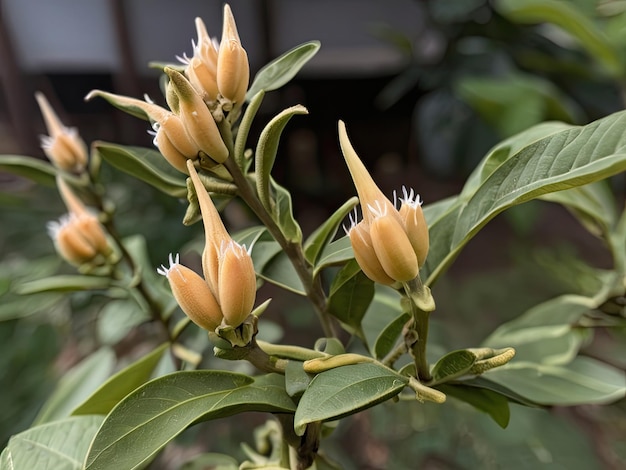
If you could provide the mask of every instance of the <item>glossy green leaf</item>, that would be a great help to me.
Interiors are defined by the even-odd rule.
[[[586,49],[590,56],[603,65],[608,72],[615,76],[619,76],[622,72],[622,64],[619,54],[602,31],[590,18],[577,8],[575,3],[559,0],[500,0],[495,3],[497,11],[511,21],[524,24],[549,22],[561,28],[579,41],[581,46]]]
[[[148,381],[163,355],[168,349],[170,345],[168,342],[159,346],[145,356],[113,375],[104,383],[86,400],[72,411],[72,415],[94,415],[98,414],[105,415],[109,413],[122,399]]]
[[[12,437],[0,456],[0,468],[8,470],[80,470],[91,441],[102,423],[104,417],[98,416],[81,416],[68,418],[33,427]]]
[[[92,290],[104,290],[110,288],[112,283],[111,279],[106,277],[79,275],[59,275],[27,282],[20,285],[15,289],[17,293],[23,295],[28,295],[46,292],[66,292]]]
[[[335,317],[341,321],[343,325],[347,326],[349,330],[361,336],[361,322],[374,296],[374,282],[364,275],[356,261],[352,260],[345,265],[336,275],[331,286],[328,302],[328,311]]]
[[[275,205],[273,209],[273,217],[286,239],[293,243],[300,243],[302,239],[302,231],[293,214],[293,206],[290,192],[286,189],[278,184],[272,179],[270,183],[274,192],[275,198]]]
[[[93,148],[110,164],[114,167],[151,185],[168,195],[179,198],[184,198],[187,194],[185,176],[169,165],[165,159],[158,151],[147,148],[118,145],[99,141],[93,144]]]
[[[472,352],[468,350],[456,350],[445,355],[436,362],[431,371],[434,383],[438,384],[452,380],[468,373],[477,360],[477,356]]]
[[[311,41],[297,46],[283,54],[266,65],[258,71],[246,95],[248,101],[260,91],[271,91],[280,88],[290,81],[311,58],[316,54],[320,47],[319,41]]]
[[[569,189],[608,177],[626,169],[626,139],[623,130],[626,126],[626,112],[619,112],[582,127],[573,127],[553,133],[522,148],[503,162],[481,182],[477,184],[475,177],[469,181],[472,191],[447,208],[446,213],[429,226],[431,245],[429,254],[422,272],[427,279],[427,284],[432,285],[441,273],[449,266],[469,240],[490,220],[505,209],[554,191]]]
[[[269,211],[273,210],[271,199],[271,188],[270,184],[271,172],[275,162],[282,133],[285,127],[292,117],[299,114],[308,114],[306,108],[300,105],[296,105],[286,109],[275,116],[265,127],[260,134],[255,151],[255,177],[257,193],[265,208]]]
[[[131,393],[115,407],[107,417],[93,442],[86,460],[86,470],[118,468],[131,469],[141,468],[148,462],[169,442],[191,425],[197,422],[219,418],[247,411],[278,412],[295,412],[295,406],[285,391],[283,376],[272,374],[252,378],[244,375],[223,371],[201,370],[179,372],[155,379]]]
[[[334,420],[354,414],[384,401],[398,394],[408,384],[408,378],[401,375],[381,365],[374,363],[360,363],[338,367],[324,372],[315,376],[301,398],[294,419],[294,428],[297,435],[302,435],[306,428],[307,424],[319,421]]]
[[[0,155],[0,171],[5,171],[20,176],[25,177],[39,184],[51,187],[56,187],[56,170],[51,164],[43,160],[32,157],[16,155]]]
[[[292,397],[298,397],[302,395],[310,383],[313,376],[305,372],[303,368],[303,363],[299,361],[290,360],[287,365],[285,372],[285,385],[287,394]]]
[[[469,404],[475,408],[486,413],[502,428],[507,428],[510,418],[510,411],[507,398],[500,394],[491,390],[459,384],[442,384],[435,387],[439,390],[449,396],[456,398]]]
[[[493,369],[483,374],[486,379],[504,386],[525,398],[544,405],[568,406],[587,404],[601,404],[614,402],[624,397],[626,393],[626,375],[624,371],[613,367],[592,358],[580,356],[567,365],[551,365],[514,361],[505,366]]]
[[[364,335],[364,340],[371,352],[374,347],[385,330],[394,322],[405,313],[402,309],[401,304],[401,297],[398,292],[389,287],[381,285],[375,285],[375,292],[374,297],[361,323]]]
[[[304,244],[304,251],[306,259],[313,265],[315,265],[322,251],[331,241],[334,237],[340,224],[359,202],[357,197],[352,197],[338,209],[308,237]]]
[[[73,409],[81,403],[106,381],[115,365],[115,354],[112,349],[104,347],[87,357],[63,375],[52,394],[43,406],[33,424],[40,424],[64,418],[70,415]]]
[[[407,312],[404,312],[395,318],[388,324],[384,327],[376,339],[374,346],[374,354],[379,359],[383,359],[388,354],[389,354],[397,343],[399,337],[402,332],[404,327],[411,318],[411,314]]]

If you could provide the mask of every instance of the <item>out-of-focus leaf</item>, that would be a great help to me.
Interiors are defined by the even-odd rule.
[[[507,398],[499,393],[483,388],[473,387],[460,384],[441,384],[435,387],[444,393],[448,396],[454,397],[471,405],[477,409],[486,413],[502,428],[507,428],[510,418],[510,411]]]
[[[39,412],[34,424],[41,424],[70,416],[72,410],[94,392],[110,375],[115,363],[115,354],[112,349],[104,347],[93,353],[64,374],[50,397]]]
[[[618,76],[623,73],[622,68],[622,62],[618,53],[599,27],[586,15],[578,9],[576,3],[559,0],[498,0],[495,4],[496,10],[508,19],[516,23],[529,24],[545,22],[553,24],[561,28],[579,41],[581,46],[586,49],[590,56],[603,65],[608,73],[614,76]]]
[[[169,165],[165,159],[158,151],[147,148],[118,145],[99,141],[93,144],[93,149],[101,155],[103,159],[116,168],[149,184],[168,195],[179,198],[186,198],[187,190],[184,175]]]
[[[180,468],[180,470],[237,470],[240,468],[237,460],[233,457],[228,455],[215,453],[204,453],[193,457],[191,460],[184,463]]]
[[[151,319],[149,313],[143,309],[132,297],[127,299],[117,299],[109,301],[102,309],[99,313],[97,321],[97,329],[98,339],[104,344],[109,345],[113,345],[123,339],[133,328]]]
[[[12,437],[0,456],[0,468],[10,470],[81,470],[84,459],[92,439],[103,421],[103,416],[81,416],[67,418],[33,427]]]
[[[152,380],[123,399],[108,415],[93,441],[86,460],[85,468],[89,470],[117,468],[133,469],[142,467],[153,458],[155,454],[190,425],[199,422],[223,417],[247,411],[276,412],[295,412],[295,407],[291,399],[285,392],[283,376],[272,374],[252,378],[244,375],[224,371],[200,370],[179,372]]]
[[[103,384],[85,401],[72,411],[72,415],[94,415],[98,414],[105,415],[109,413],[120,401],[130,393],[148,381],[155,368],[170,345],[169,343],[165,343],[156,348],[148,354],[128,366],[111,377]]]
[[[626,373],[623,371],[591,358],[580,356],[568,364],[562,365],[549,365],[515,361],[507,365],[490,370],[484,374],[484,378],[502,385],[528,399],[540,404],[562,406],[569,406],[587,404],[602,404],[614,402],[624,397],[626,393]]]
[[[67,292],[89,290],[104,290],[110,288],[112,282],[110,278],[106,277],[77,275],[60,275],[31,281],[19,285],[16,289],[17,294],[28,295],[46,292]]]
[[[307,424],[319,421],[334,420],[356,413],[382,402],[398,394],[408,384],[408,378],[376,363],[360,363],[334,368],[320,373],[315,376],[302,396],[294,417],[294,428],[297,435],[302,435],[306,428]]]
[[[283,54],[266,65],[258,71],[246,95],[248,101],[260,91],[271,91],[280,88],[290,81],[309,60],[316,54],[320,47],[319,41],[311,41],[297,46]]]
[[[26,177],[39,184],[51,187],[56,187],[56,170],[51,164],[39,159],[33,157],[14,155],[0,155],[0,170],[9,172],[16,175]]]

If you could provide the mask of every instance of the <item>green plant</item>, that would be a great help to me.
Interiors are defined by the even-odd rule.
[[[18,302],[35,299],[22,315],[48,312],[75,292],[100,306],[98,332],[91,351],[63,377],[29,429],[12,437],[0,457],[1,468],[144,468],[166,445],[194,424],[250,411],[274,415],[255,432],[256,448],[244,447],[248,459],[241,464],[230,455],[202,454],[194,463],[232,468],[337,468],[323,446],[338,421],[390,400],[420,407],[427,401],[442,405],[451,396],[486,413],[503,428],[510,420],[509,403],[536,406],[612,403],[625,395],[626,381],[623,372],[605,361],[578,354],[597,328],[623,332],[626,267],[626,213],[619,210],[604,180],[626,169],[626,112],[617,113],[581,127],[560,123],[540,124],[499,143],[482,159],[459,195],[425,206],[410,188],[392,201],[381,193],[352,147],[344,123],[339,123],[339,142],[360,198],[351,198],[306,238],[293,215],[291,193],[271,178],[282,133],[291,118],[308,112],[298,104],[279,113],[266,124],[256,144],[248,142],[249,132],[265,94],[286,84],[319,48],[317,41],[294,48],[259,71],[249,87],[246,58],[230,10],[226,5],[220,50],[214,49],[201,21],[197,20],[198,44],[183,68],[165,65],[167,106],[95,90],[88,98],[100,97],[153,125],[158,151],[95,141],[89,153],[77,134],[62,126],[41,94],[38,98],[51,135],[43,144],[52,164],[21,156],[0,156],[0,167],[57,187],[70,214],[51,227],[57,252],[77,270],[71,274],[53,274],[58,265],[34,278],[7,282],[2,294]],[[615,265],[610,271],[583,266],[586,282],[579,292],[542,303],[491,333],[480,346],[434,354],[427,352],[429,325],[436,305],[430,290],[474,235],[500,212],[538,197],[564,205],[609,246]],[[154,269],[143,234],[120,236],[116,211],[102,178],[103,161],[149,184],[172,198],[188,200],[183,224],[203,223],[202,276],[182,264],[194,257],[170,255],[169,265]],[[269,282],[306,300],[323,336],[307,345],[260,338],[272,327],[266,311],[271,300],[256,300],[257,286]],[[230,235],[215,207],[237,200],[243,203],[259,224]],[[141,334],[146,350],[136,358],[119,347],[128,336]],[[348,216],[347,235],[337,237],[337,231]],[[352,212],[360,201],[363,220]]]

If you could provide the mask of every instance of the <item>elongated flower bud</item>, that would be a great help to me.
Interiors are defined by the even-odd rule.
[[[170,253],[169,260],[170,264],[167,268],[163,265],[156,271],[167,278],[176,301],[183,311],[194,323],[208,331],[214,331],[220,324],[223,318],[221,310],[214,296],[205,280],[194,271],[180,264],[178,254],[174,259]]]
[[[202,151],[208,155],[211,159],[218,163],[223,163],[228,157],[228,150],[223,141],[216,123],[210,111],[202,98],[187,79],[179,72],[166,66],[164,70],[169,77],[173,88],[179,99],[179,114],[183,124],[188,134]]]
[[[219,299],[223,314],[225,323],[231,326],[237,326],[241,324],[253,309],[256,296],[256,277],[252,260],[245,248],[232,241],[222,245],[219,263]]]
[[[85,169],[87,162],[87,148],[85,142],[80,138],[76,129],[65,127],[56,114],[43,94],[38,91],[35,96],[43,116],[49,136],[42,136],[42,147],[46,155],[55,166],[64,171],[77,173],[81,172]]]
[[[62,217],[57,221],[48,223],[48,231],[58,252],[62,258],[71,264],[77,266],[87,263],[103,264],[111,253],[112,249],[107,240],[102,227],[94,215],[88,214],[79,215],[71,213]]]
[[[233,14],[228,4],[224,4],[224,11],[222,36],[219,49],[217,65],[217,83],[220,94],[229,101],[235,104],[242,104],[248,87],[250,74],[248,58],[245,50],[241,44]]]
[[[429,236],[428,227],[421,206],[422,202],[419,196],[415,194],[413,190],[408,191],[403,187],[404,196],[401,200],[401,205],[399,212],[403,224],[410,242],[417,257],[419,266],[423,266],[427,256],[429,248]]]
[[[401,225],[395,218],[388,214],[384,214],[374,219],[370,225],[370,232],[372,243],[378,259],[388,276],[399,282],[405,282],[413,279],[417,276],[419,269],[417,258],[409,240]]]
[[[396,281],[386,273],[379,260],[373,247],[371,237],[367,229],[368,227],[362,221],[351,228],[348,233],[356,260],[359,265],[366,276],[375,282],[385,285],[392,285]]]

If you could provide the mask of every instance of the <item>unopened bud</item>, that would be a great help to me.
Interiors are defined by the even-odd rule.
[[[48,230],[58,252],[63,258],[71,264],[76,266],[97,261],[99,254],[103,257],[99,260],[102,262],[113,252],[107,240],[101,225],[93,215],[86,214],[82,215],[78,215],[71,213],[63,217],[58,222],[50,222],[48,225]]]
[[[177,95],[179,100],[179,115],[188,134],[203,152],[207,154],[211,159],[218,163],[223,163],[228,157],[229,153],[227,148],[223,141],[216,123],[210,111],[202,98],[187,79],[179,72],[167,66],[164,70],[169,77],[173,88]]]
[[[228,3],[224,7],[223,27],[218,56],[217,69],[217,83],[220,94],[232,103],[239,105],[243,103],[248,86],[250,72],[247,54],[241,43],[238,33],[234,17]]]
[[[405,282],[414,279],[417,275],[419,271],[418,261],[410,242],[399,221],[389,214],[383,214],[372,221],[370,225],[370,234],[376,255],[387,275],[396,281],[401,282]]]
[[[415,194],[413,190],[408,191],[403,187],[404,196],[401,200],[401,205],[399,213],[407,235],[415,253],[420,267],[424,265],[429,249],[429,233],[427,224],[421,207],[422,202],[419,196]]]
[[[35,96],[43,116],[48,132],[48,136],[42,136],[42,147],[46,155],[55,166],[60,169],[69,172],[79,172],[83,171],[87,163],[87,147],[75,128],[68,128],[63,125],[45,97],[42,93],[37,92]]]
[[[385,285],[391,285],[395,283],[394,279],[388,276],[378,259],[372,243],[371,237],[364,222],[364,221],[352,226],[348,233],[356,260],[359,265],[366,276],[375,282]]]
[[[178,254],[174,259],[170,253],[169,260],[170,264],[167,268],[163,265],[156,271],[167,278],[176,301],[183,311],[194,323],[208,331],[213,331],[221,324],[222,318],[222,314],[219,306],[210,288],[203,278],[194,271],[180,264]]]
[[[224,322],[228,325],[236,327],[241,324],[253,309],[256,296],[256,277],[251,257],[244,247],[231,240],[231,241],[222,245],[219,262],[219,301],[224,317]]]

